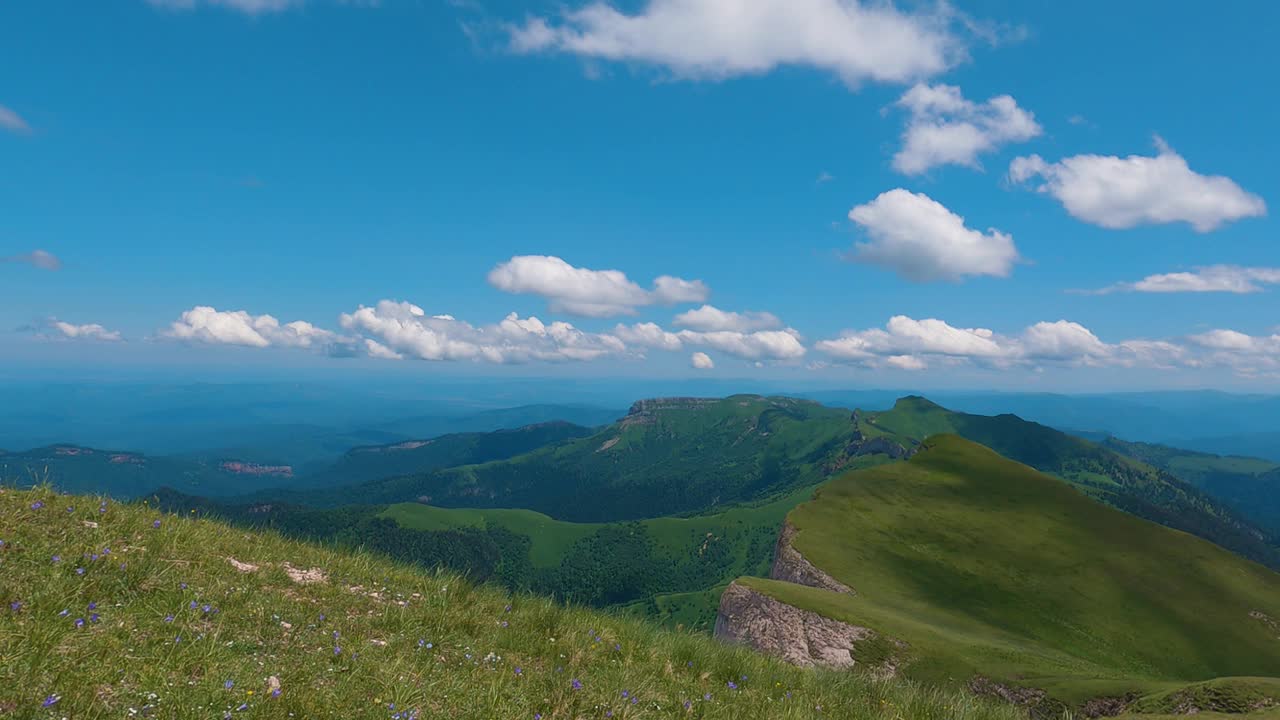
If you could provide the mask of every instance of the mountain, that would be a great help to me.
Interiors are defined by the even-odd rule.
[[[849,472],[821,487],[813,499],[789,513],[769,579],[742,578],[725,591],[716,634],[808,663],[850,664],[930,682],[954,683],[1031,704],[1044,718],[1066,707],[1119,710],[1161,705],[1154,697],[1210,680],[1238,690],[1246,681],[1220,678],[1280,677],[1280,575],[1193,536],[1154,524],[1108,507],[1067,484],[956,435],[934,435],[922,443],[909,461]],[[1269,680],[1269,702],[1280,700],[1280,681]],[[786,641],[808,637],[807,645]]]
[[[1103,446],[1171,473],[1218,499],[1240,514],[1276,536],[1280,536],[1280,463],[1259,458],[1234,456],[1223,456],[1154,444],[1130,442],[1110,437],[1100,442]]]
[[[958,720],[1018,720],[1016,709],[948,691],[901,682],[875,682],[857,674],[797,669],[759,654],[724,647],[708,637],[667,632],[648,623],[476,585],[452,573],[426,573],[359,553],[314,546],[202,520],[163,515],[140,505],[99,504],[98,498],[9,489],[0,491],[0,653],[0,710],[6,717],[299,718],[409,719],[570,718],[869,718],[883,707],[903,708],[907,717]]]
[[[434,469],[499,460],[528,452],[544,446],[592,434],[588,428],[562,421],[549,421],[521,427],[484,432],[453,433],[433,438],[402,441],[388,444],[360,446],[350,449],[334,463],[320,470],[305,475],[302,479],[306,485],[316,487],[359,483],[382,478],[412,474]]]
[[[0,452],[0,483],[28,486],[46,481],[67,492],[102,493],[121,499],[136,498],[164,485],[189,493],[215,497],[245,494],[267,485],[279,485],[289,482],[294,474],[291,466],[266,465],[231,459],[200,461],[176,457],[150,456],[135,452],[102,450],[71,445],[56,445],[20,452]]]
[[[850,462],[884,462],[888,457],[853,457],[853,427],[846,412],[791,398],[738,395],[723,399],[671,398],[638,401],[623,419],[586,437],[562,442],[504,460],[445,469],[310,493],[264,493],[254,500],[292,502],[322,507],[414,501],[448,507],[502,507],[535,510],[564,521],[607,522],[704,511],[813,485]]]
[[[855,414],[861,436],[899,447],[904,455],[911,453],[927,436],[950,432],[990,448],[1004,456],[1066,480],[1097,499],[1138,516],[1203,537],[1251,559],[1280,568],[1280,555],[1270,534],[1230,508],[1228,502],[1211,496],[1172,473],[1109,448],[1009,414],[990,416],[953,412],[919,396],[901,398],[890,411]],[[1173,470],[1188,470],[1187,464],[1170,465]]]

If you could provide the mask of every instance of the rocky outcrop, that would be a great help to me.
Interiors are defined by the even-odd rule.
[[[770,578],[801,585],[843,593],[854,593],[853,589],[840,582],[815,566],[802,556],[791,544],[798,530],[789,523],[785,523],[776,545],[773,564],[770,573]]]
[[[884,436],[867,437],[862,431],[861,422],[873,423],[874,419],[870,418],[855,410],[852,414],[851,421],[854,426],[851,439],[845,450],[846,455],[852,457],[877,454],[884,454],[894,459],[908,459],[920,449],[918,445],[907,447]]]
[[[623,426],[642,424],[651,424],[656,421],[656,415],[663,411],[683,409],[699,409],[719,403],[720,399],[708,398],[684,397],[663,397],[636,401],[630,408],[627,414],[621,421]]]
[[[876,638],[875,631],[834,620],[784,603],[734,581],[722,595],[714,631],[715,637],[726,642],[746,645],[757,651],[778,657],[789,663],[804,667],[850,668],[858,664],[854,651],[856,644]],[[892,676],[893,665],[887,662],[874,670]]]

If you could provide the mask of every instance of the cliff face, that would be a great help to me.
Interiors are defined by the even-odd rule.
[[[853,589],[841,583],[812,564],[793,548],[791,543],[797,531],[791,524],[785,523],[776,545],[774,558],[769,578],[842,593],[854,593]]]
[[[776,656],[791,664],[804,667],[818,666],[836,668],[849,668],[857,664],[852,651],[856,643],[875,637],[875,631],[829,619],[815,613],[791,606],[735,582],[730,584],[722,596],[714,632],[716,637],[726,642],[746,645],[758,651]]]

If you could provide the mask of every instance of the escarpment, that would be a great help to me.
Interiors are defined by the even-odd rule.
[[[802,556],[791,544],[797,532],[796,528],[788,522],[784,524],[775,547],[774,559],[769,578],[801,585],[843,593],[854,593],[853,589],[840,582],[815,566]]]
[[[735,581],[728,586],[722,595],[714,630],[715,637],[729,643],[746,645],[759,652],[776,656],[789,663],[803,667],[850,668],[863,663],[858,658],[859,644],[873,644],[880,637],[874,630],[845,623],[784,603]],[[876,674],[891,676],[897,671],[891,658],[877,657],[874,664],[868,663]]]

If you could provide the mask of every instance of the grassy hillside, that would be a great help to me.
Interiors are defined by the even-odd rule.
[[[1009,415],[985,416],[953,412],[920,397],[903,398],[890,411],[858,414],[858,430],[867,437],[880,438],[911,447],[933,434],[953,433],[991,448],[1000,454],[1069,481],[1094,498],[1138,516],[1203,537],[1244,556],[1280,569],[1280,555],[1269,534],[1229,507],[1227,500],[1209,496],[1172,472],[1125,455],[1111,448]]]
[[[1220,500],[1234,510],[1276,536],[1280,536],[1280,463],[1260,458],[1215,455],[1148,443],[1127,442],[1116,438],[1108,438],[1102,442],[1103,446],[1166,471],[1192,484],[1206,493]]]
[[[259,498],[293,501],[318,506],[416,501],[447,507],[518,507],[577,522],[617,521],[702,511],[815,484],[849,460],[845,453],[854,432],[847,413],[802,400],[741,395],[718,400],[685,398],[638,401],[626,418],[588,437],[548,446],[510,459],[388,479],[301,496],[284,494]]]
[[[1280,618],[1280,575],[1197,538],[1134,517],[1098,503],[1064,483],[954,435],[933,436],[910,461],[849,473],[822,486],[813,501],[798,506],[788,517],[798,530],[794,545],[808,560],[857,592],[853,596],[758,578],[743,582],[782,601],[905,640],[905,673],[915,678],[966,682],[975,675],[1048,690],[1060,699],[1076,702],[1092,697],[1167,690],[1191,682],[1231,676],[1280,676],[1280,643],[1274,618]]]
[[[162,717],[167,718],[456,718],[460,720],[602,718],[816,718],[956,720],[1015,720],[1020,714],[961,694],[866,679],[856,674],[800,670],[702,637],[662,631],[651,624],[472,585],[451,574],[427,574],[361,554],[341,552],[197,520],[155,513],[141,506],[101,505],[98,498],[9,489],[0,491],[0,712],[20,718]]]

